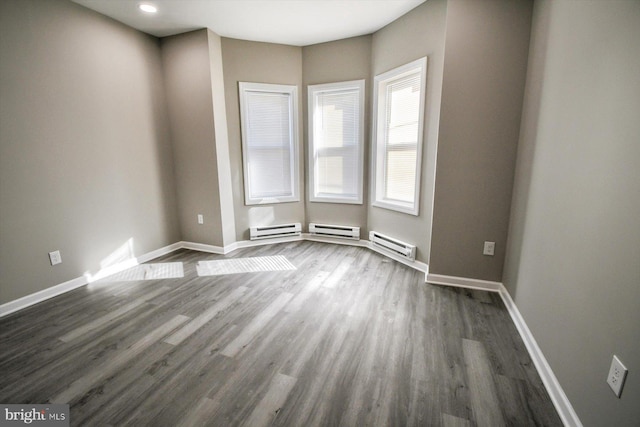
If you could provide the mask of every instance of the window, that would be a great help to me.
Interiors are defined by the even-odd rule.
[[[241,122],[244,173],[245,201],[246,205],[299,201],[298,172],[297,90],[297,86],[251,83],[241,82],[239,86],[240,94]]]
[[[364,80],[308,86],[309,118],[309,199],[313,202],[324,202],[362,204],[363,147],[364,143],[363,131],[364,111]]]
[[[418,216],[420,184],[420,174],[425,96],[427,58],[425,57],[375,77],[373,127],[375,147],[373,153],[372,182],[372,192],[373,206],[394,210]]]

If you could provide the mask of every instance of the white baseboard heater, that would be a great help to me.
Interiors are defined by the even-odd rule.
[[[311,235],[324,236],[344,238],[356,240],[359,240],[360,236],[360,227],[322,224],[309,223],[309,232]]]
[[[255,240],[279,237],[297,236],[301,235],[301,223],[292,223],[290,224],[284,224],[268,226],[258,227],[250,227],[250,240]]]
[[[382,234],[374,231],[369,232],[369,239],[374,246],[390,251],[410,260],[415,261],[416,246],[406,243]]]

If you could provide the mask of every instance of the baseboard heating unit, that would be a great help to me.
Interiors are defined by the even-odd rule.
[[[373,246],[392,252],[413,261],[415,260],[416,246],[395,239],[374,231],[369,232],[369,239]]]
[[[331,225],[323,224],[309,223],[309,232],[311,235],[324,236],[344,238],[356,240],[359,240],[360,236],[360,227],[350,226]]]
[[[293,223],[289,224],[284,224],[268,226],[258,227],[250,227],[250,240],[255,240],[271,238],[282,237],[297,236],[301,235],[301,223]]]

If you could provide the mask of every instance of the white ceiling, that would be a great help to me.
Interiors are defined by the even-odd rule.
[[[202,28],[209,28],[221,36],[240,39],[302,46],[373,33],[427,0],[148,0],[72,0],[75,2],[151,35],[162,37]],[[140,3],[152,4],[158,8],[157,14],[148,14],[137,9]]]

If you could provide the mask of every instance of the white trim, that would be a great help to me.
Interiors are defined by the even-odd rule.
[[[455,276],[451,276],[435,274],[428,274],[426,278],[426,282],[434,284],[482,290],[488,291],[499,292],[502,286],[502,283],[498,282],[475,279]]]
[[[301,235],[296,235],[292,236],[287,236],[275,237],[266,239],[243,241],[239,241],[235,243],[236,246],[233,250],[243,248],[267,245],[270,244],[282,243],[298,241],[304,240]],[[225,247],[225,254],[232,252],[232,250],[228,250],[228,252]]]
[[[245,205],[273,204],[277,203],[300,202],[299,175],[300,167],[299,154],[300,150],[299,125],[298,90],[296,85],[290,85],[244,82],[239,82],[239,98],[241,123],[243,173],[244,183]],[[279,94],[288,96],[290,116],[290,154],[291,168],[290,172],[291,186],[291,194],[263,198],[251,197],[251,182],[249,178],[248,160],[249,146],[247,124],[249,117],[249,108],[247,97],[252,92]]]
[[[87,285],[87,281],[85,277],[79,277],[25,296],[15,300],[0,305],[0,318],[33,305],[46,300],[75,289],[79,287]]]
[[[372,127],[372,136],[371,175],[370,181],[371,185],[371,205],[377,207],[417,216],[419,215],[423,148],[427,87],[427,82],[426,78],[428,61],[426,56],[375,76],[373,88],[373,107],[371,115]],[[381,116],[385,112],[386,104],[384,89],[391,82],[417,72],[420,73],[421,87],[418,122],[418,132],[416,146],[416,170],[414,188],[414,199],[412,203],[384,198],[384,182],[385,176],[379,171],[385,171],[386,151],[386,131],[384,125],[380,120]]]
[[[125,270],[138,264],[146,262],[181,248],[183,242],[178,242],[142,255],[136,258],[132,258],[101,270],[94,274],[85,273],[84,275],[39,291],[0,305],[0,317],[2,317],[70,291],[88,284],[105,277]]]
[[[515,303],[504,286],[501,283],[499,293],[529,353],[551,399],[564,425],[574,427],[583,427],[579,418],[542,352]]]
[[[307,241],[311,241],[324,243],[328,243],[342,245],[361,247],[369,248],[369,243],[367,240],[363,240],[347,239],[339,237],[326,236],[322,235],[316,235],[308,233],[303,233],[303,239]]]
[[[218,254],[225,254],[225,251],[223,247],[206,244],[183,241],[179,243],[181,244],[181,248],[203,252]]]
[[[177,242],[147,253],[137,257],[138,263],[145,263],[159,257],[170,253],[174,251],[182,248],[182,242]]]
[[[364,125],[365,83],[365,79],[349,81],[314,85],[308,85],[308,159],[309,169],[308,192],[310,202],[356,204],[363,205],[363,181],[364,159]],[[357,160],[358,166],[357,175],[357,194],[350,196],[343,196],[336,194],[329,194],[316,192],[316,176],[317,172],[316,163],[316,153],[315,114],[317,113],[316,104],[316,95],[334,92],[343,92],[346,91],[353,91],[357,92],[358,98],[358,112],[359,116],[358,125],[358,144],[357,148],[358,156]]]

